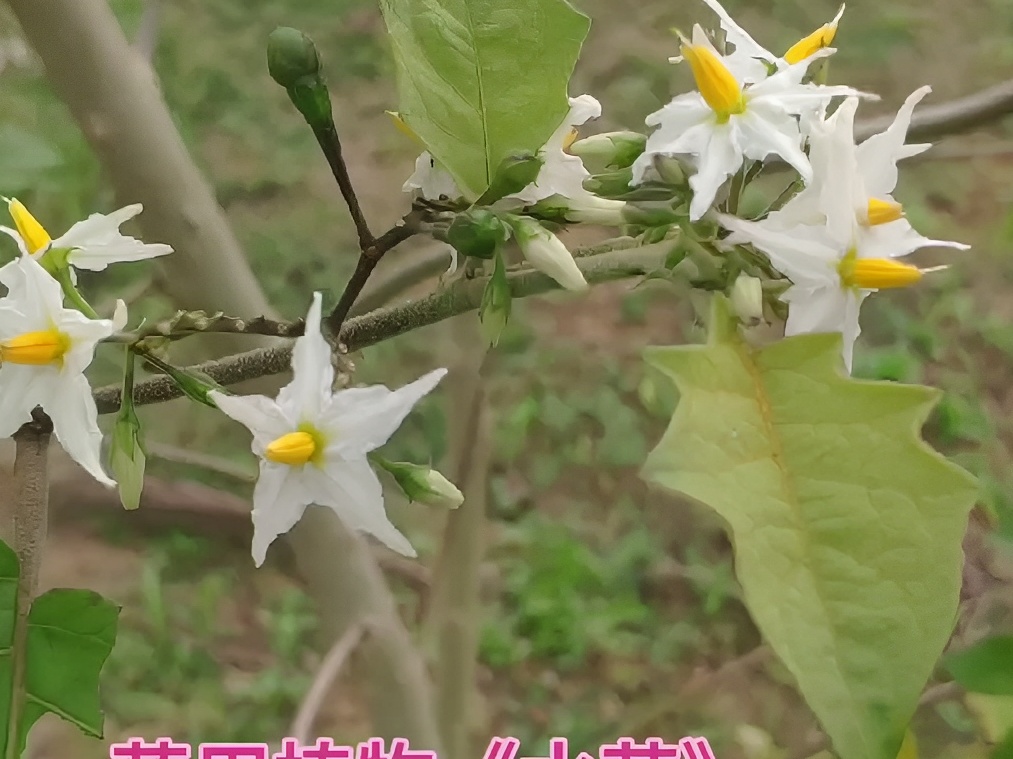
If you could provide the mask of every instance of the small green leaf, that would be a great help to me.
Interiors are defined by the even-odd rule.
[[[0,714],[4,715],[0,740],[0,756],[6,756],[8,743],[17,740],[22,753],[30,729],[43,714],[51,712],[72,723],[88,735],[103,737],[103,719],[98,692],[100,672],[114,644],[120,608],[95,593],[84,590],[53,589],[36,598],[28,614],[24,637],[24,670],[22,674],[25,696],[16,736],[10,734],[6,715],[10,714],[15,690],[14,654],[17,607],[17,588],[20,569],[16,553],[8,546],[0,541]]]
[[[931,388],[850,379],[842,373],[840,334],[800,335],[755,351],[744,343],[723,312],[707,345],[648,349],[647,360],[674,381],[682,395],[667,432],[644,466],[645,478],[707,504],[728,521],[735,549],[737,575],[754,622],[797,681],[804,698],[823,724],[841,759],[895,759],[920,695],[952,631],[958,603],[963,557],[961,542],[977,491],[974,478],[930,448],[918,434],[939,393]]]
[[[401,118],[472,199],[479,197],[489,187],[496,169],[511,152],[538,152],[568,113],[568,84],[581,46],[589,30],[590,20],[563,0],[379,0],[390,36],[397,70]]]
[[[983,640],[965,650],[951,654],[946,658],[944,665],[962,687],[969,691],[992,695],[1006,695],[1013,696],[1013,636],[998,636]]]

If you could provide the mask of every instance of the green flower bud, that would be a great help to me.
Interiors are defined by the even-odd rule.
[[[754,326],[762,322],[764,301],[761,281],[754,277],[740,273],[732,286],[730,297],[731,305],[734,312],[745,325]]]
[[[583,188],[596,195],[607,198],[622,197],[631,191],[632,171],[629,167],[614,171],[595,175],[583,181]]]
[[[482,332],[489,345],[493,346],[497,345],[499,339],[509,320],[512,302],[512,297],[502,256],[496,255],[493,273],[483,293],[479,314]]]
[[[439,472],[426,466],[405,462],[391,462],[375,454],[370,458],[374,463],[392,474],[398,485],[411,502],[417,502],[436,507],[455,509],[463,503],[464,497],[458,488]]]
[[[462,255],[485,259],[491,259],[500,245],[509,238],[509,229],[495,213],[484,208],[473,208],[457,215],[446,232],[446,240]]]
[[[477,205],[489,205],[509,195],[519,192],[537,179],[543,162],[539,157],[528,152],[511,154],[502,160],[493,176],[490,186],[477,201]]]
[[[685,169],[680,160],[673,156],[659,155],[654,157],[653,166],[662,182],[671,185],[681,186],[686,184],[687,180]]]
[[[645,135],[629,131],[622,131],[595,135],[576,141],[569,149],[570,153],[581,158],[584,162],[605,168],[621,169],[630,167],[645,150],[647,139]]]
[[[121,409],[114,426],[112,436],[112,446],[110,456],[110,466],[112,474],[118,485],[120,499],[124,509],[133,510],[138,508],[143,487],[146,459],[142,440],[140,423],[132,408]]]
[[[320,75],[321,64],[317,50],[311,39],[301,31],[290,27],[278,27],[268,36],[267,59],[270,75],[279,84],[287,89],[295,86],[305,79],[314,78]]]

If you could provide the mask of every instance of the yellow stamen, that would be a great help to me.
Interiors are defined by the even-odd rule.
[[[579,135],[579,131],[576,127],[572,127],[564,139],[562,148],[564,152],[568,151]]]
[[[870,198],[868,202],[867,216],[868,224],[872,226],[889,223],[900,219],[904,216],[903,205],[895,201]]]
[[[842,284],[846,287],[873,290],[907,287],[916,283],[922,279],[924,271],[914,266],[889,259],[858,259],[854,252],[850,252],[840,263],[838,269]]]
[[[263,455],[270,461],[295,466],[304,465],[314,457],[317,452],[317,441],[313,435],[304,431],[298,431],[283,435],[269,443]]]
[[[398,113],[393,111],[385,111],[391,118],[399,131],[410,139],[422,145],[422,141],[414,131],[408,125]]]
[[[731,115],[741,113],[746,109],[742,91],[737,81],[718,56],[704,45],[695,45],[684,41],[681,47],[682,55],[690,64],[697,87],[707,104],[718,116],[720,122],[726,122]]]
[[[6,363],[38,366],[62,363],[63,356],[71,348],[71,341],[66,335],[55,329],[25,333],[4,341],[0,342],[0,363]]]
[[[29,253],[33,254],[46,248],[51,243],[51,238],[43,227],[18,199],[11,199],[8,204],[10,214],[16,226],[18,232],[27,246]]]

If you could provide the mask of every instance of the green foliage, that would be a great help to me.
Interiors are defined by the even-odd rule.
[[[0,711],[4,728],[0,745],[0,756],[6,756],[10,741],[17,741],[19,755],[23,751],[30,728],[44,713],[53,713],[78,727],[82,732],[97,737],[103,736],[103,717],[98,698],[99,674],[115,642],[119,608],[96,593],[84,590],[54,589],[36,597],[27,616],[25,630],[17,630],[19,566],[17,554],[8,546],[0,541],[0,653]],[[12,735],[7,715],[15,708],[21,708],[20,717]],[[23,670],[19,672],[15,650],[21,650]],[[14,701],[22,696],[24,705],[16,707]],[[19,695],[18,682],[24,688]]]
[[[841,373],[839,334],[798,335],[757,351],[745,346],[716,297],[713,328],[706,346],[648,349],[647,360],[676,383],[682,396],[668,430],[644,467],[645,478],[696,499],[715,509],[730,525],[744,600],[758,627],[795,678],[807,702],[821,720],[842,759],[895,759],[921,691],[951,632],[957,608],[963,558],[961,540],[977,491],[972,477],[928,447],[917,434],[940,393],[929,388],[850,379]]]
[[[998,636],[983,640],[965,650],[951,654],[946,659],[945,666],[959,683],[968,691],[993,695],[1013,696],[1013,636]]]
[[[399,114],[438,161],[454,176],[462,190],[476,198],[488,188],[501,162],[513,153],[538,151],[568,112],[568,82],[591,21],[563,0],[517,0],[506,6],[499,0],[381,0],[380,4],[390,36],[396,64],[400,101]]]

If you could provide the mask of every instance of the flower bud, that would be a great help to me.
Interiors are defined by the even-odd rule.
[[[627,202],[605,199],[589,194],[575,199],[567,199],[564,214],[565,219],[572,222],[582,222],[610,226],[620,226],[628,222],[624,216],[624,211],[627,207]]]
[[[671,185],[681,186],[686,184],[687,180],[685,169],[680,160],[674,156],[662,155],[655,155],[653,161],[653,167],[657,173],[662,182]]]
[[[509,229],[495,213],[484,208],[473,208],[457,215],[446,232],[446,240],[462,255],[485,259],[491,259],[500,245],[509,238]]]
[[[511,224],[516,238],[520,246],[522,254],[535,268],[549,276],[567,290],[585,290],[588,286],[586,280],[575,262],[571,253],[557,237],[534,220],[527,217],[512,217]]]
[[[623,196],[632,191],[630,184],[633,176],[631,168],[628,167],[614,171],[595,175],[583,181],[583,188],[589,192],[602,197],[611,198]]]
[[[480,205],[489,205],[509,195],[519,192],[536,180],[543,163],[542,159],[530,152],[510,154],[502,160],[492,178],[490,185],[477,202]]]
[[[131,407],[126,413],[121,412],[115,423],[112,434],[112,446],[110,456],[110,467],[112,474],[118,485],[120,499],[124,509],[133,510],[138,508],[143,487],[146,459],[142,441],[140,423]]]
[[[740,273],[733,285],[730,298],[733,311],[746,326],[756,326],[763,318],[763,299],[762,284],[760,280],[754,277]]]
[[[497,345],[499,339],[509,320],[512,302],[512,296],[506,276],[504,263],[501,255],[496,255],[493,273],[483,293],[479,311],[479,315],[482,332],[489,345],[493,346]]]
[[[411,502],[418,502],[426,505],[451,509],[456,509],[463,503],[464,497],[460,490],[438,471],[425,466],[406,462],[392,462],[375,455],[371,458],[376,464],[392,474],[398,485]]]
[[[585,162],[606,168],[622,169],[630,167],[643,152],[646,146],[647,136],[629,131],[621,131],[593,135],[575,142],[570,147],[568,152],[580,158]]]
[[[317,50],[311,39],[301,31],[290,27],[278,27],[269,35],[267,50],[268,69],[272,78],[279,84],[287,89],[295,86],[304,80],[320,76],[321,64]]]

